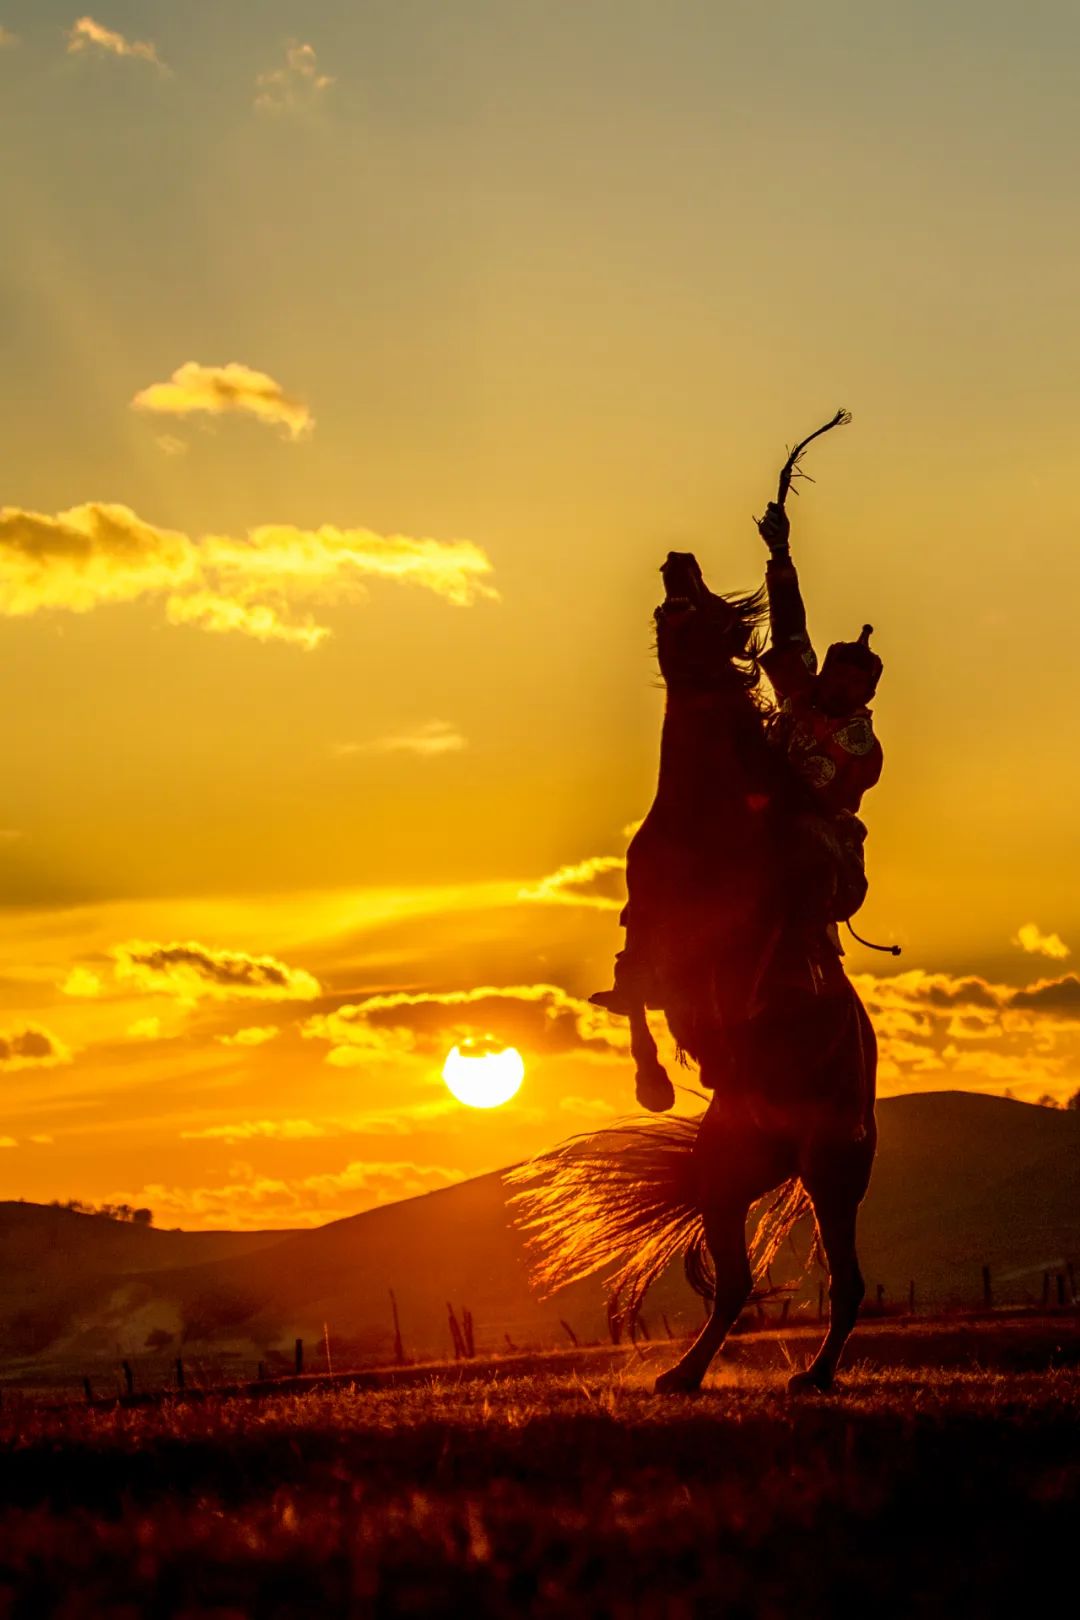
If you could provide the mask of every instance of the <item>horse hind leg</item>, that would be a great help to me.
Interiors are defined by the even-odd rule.
[[[695,1341],[673,1367],[658,1377],[655,1387],[657,1393],[693,1392],[698,1390],[711,1362],[723,1343],[752,1289],[752,1278],[746,1247],[745,1228],[748,1205],[708,1213],[705,1218],[706,1241],[713,1260],[716,1274],[715,1297],[709,1318]]]
[[[648,1024],[644,1004],[636,1004],[629,1012],[631,1051],[636,1071],[636,1097],[641,1106],[651,1112],[666,1112],[674,1106],[675,1094],[673,1085],[659,1058],[657,1045]]]
[[[813,1204],[830,1277],[830,1312],[828,1330],[819,1351],[809,1367],[789,1380],[789,1390],[826,1392],[831,1389],[843,1350],[854,1327],[865,1290],[856,1252],[856,1226],[858,1209],[864,1186],[853,1185],[845,1178],[839,1185],[807,1186]]]

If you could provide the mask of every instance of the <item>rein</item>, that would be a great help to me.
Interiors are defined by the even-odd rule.
[[[902,953],[900,946],[895,944],[891,945],[881,945],[864,939],[854,928],[848,919],[844,919],[844,925],[855,940],[867,948],[899,957]]]

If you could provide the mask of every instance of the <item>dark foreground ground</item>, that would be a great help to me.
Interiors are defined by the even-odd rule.
[[[1057,1585],[1075,1591],[1075,1533],[1080,1502],[1080,1374],[1075,1323],[967,1327],[961,1353],[933,1357],[942,1335],[911,1333],[904,1358],[885,1359],[892,1338],[861,1333],[842,1396],[793,1400],[784,1394],[783,1345],[756,1357],[745,1342],[700,1398],[659,1399],[650,1393],[650,1367],[633,1356],[619,1369],[582,1366],[454,1382],[446,1375],[401,1388],[334,1388],[137,1407],[39,1409],[9,1401],[0,1415],[0,1616],[38,1617],[285,1617],[314,1615],[681,1616],[988,1616],[1032,1612]]]

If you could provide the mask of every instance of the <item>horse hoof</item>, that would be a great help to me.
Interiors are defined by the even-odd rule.
[[[654,1383],[654,1394],[694,1394],[700,1391],[700,1379],[676,1366],[659,1376]]]
[[[833,1388],[833,1376],[825,1371],[817,1372],[809,1369],[794,1375],[788,1380],[787,1389],[790,1394],[828,1394]]]
[[[658,1071],[646,1074],[639,1073],[636,1078],[636,1096],[639,1104],[648,1111],[657,1113],[669,1111],[674,1105],[675,1101],[674,1085],[661,1067]]]

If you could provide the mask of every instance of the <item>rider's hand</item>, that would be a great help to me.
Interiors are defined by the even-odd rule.
[[[769,502],[764,517],[757,521],[758,530],[763,540],[773,553],[786,551],[789,542],[790,524],[785,509],[774,502]]]

